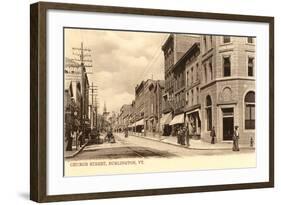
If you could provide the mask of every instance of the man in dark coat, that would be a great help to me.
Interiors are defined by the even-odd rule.
[[[240,127],[236,126],[235,125],[235,129],[233,135],[233,149],[231,150],[235,151],[239,151],[240,150],[239,147],[239,133],[238,128]]]
[[[181,136],[180,134],[181,141],[181,145],[185,145],[185,139],[186,133],[186,129],[187,128],[183,127],[181,129]]]
[[[210,131],[211,140],[211,144],[215,144],[215,139],[216,135],[215,131],[215,127],[213,125],[211,132]]]
[[[185,138],[186,143],[186,147],[189,147],[190,145],[190,136],[189,129],[188,125],[186,125]]]

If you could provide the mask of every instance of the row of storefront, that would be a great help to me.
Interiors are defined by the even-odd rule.
[[[161,126],[163,131],[163,135],[166,136],[172,135],[176,135],[178,129],[183,126],[187,126],[189,130],[190,135],[194,137],[195,138],[200,138],[201,130],[201,113],[199,109],[197,109],[190,111],[173,116],[171,112],[162,115],[161,122]]]

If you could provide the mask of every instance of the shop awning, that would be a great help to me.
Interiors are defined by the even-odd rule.
[[[170,123],[172,120],[172,113],[170,112],[171,113],[163,114],[160,121],[161,126],[162,125],[165,125]]]
[[[193,110],[185,113],[187,114],[185,115],[189,115],[193,113],[198,112],[199,119],[201,120],[201,110],[198,108]]]
[[[136,122],[136,126],[144,125],[144,119],[142,119]]]
[[[178,116],[177,114],[169,124],[170,125],[180,124],[184,123],[184,114],[179,114]]]

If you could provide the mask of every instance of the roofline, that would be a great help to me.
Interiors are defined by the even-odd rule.
[[[200,44],[201,43],[197,42],[193,44],[185,53],[176,63],[177,64],[174,64],[171,68],[171,70],[174,70],[178,65],[182,63],[182,61],[184,61],[193,50],[198,47],[200,50]]]

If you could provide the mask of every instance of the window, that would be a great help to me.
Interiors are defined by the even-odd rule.
[[[252,91],[251,91],[247,93],[245,97],[245,129],[255,129],[255,93]]]
[[[199,79],[199,64],[197,62],[196,67],[196,81],[200,80]]]
[[[230,36],[224,36],[223,39],[223,43],[230,43],[230,40],[231,42]]]
[[[247,43],[253,43],[253,37],[247,37]]]
[[[230,57],[224,57],[223,60],[223,65],[224,73],[224,77],[232,76],[231,75],[231,66]]]
[[[187,91],[186,94],[186,104],[188,107],[189,103],[189,91]]]
[[[206,52],[207,49],[207,43],[206,36],[203,36],[204,46]]]
[[[248,58],[248,76],[254,76],[254,58]]]
[[[208,95],[206,98],[206,115],[207,127],[207,131],[210,131],[212,128],[212,104],[211,97]]]
[[[191,69],[191,84],[193,84],[193,66]]]
[[[197,104],[199,104],[199,88],[197,86],[196,90],[197,96]]]
[[[209,62],[210,76],[211,80],[213,80],[213,73],[212,62]]]
[[[184,77],[184,73],[181,73],[181,87],[185,86]]]
[[[206,64],[204,64],[204,69],[205,79],[205,83],[207,83],[207,71]]]
[[[189,86],[189,72],[187,72],[186,77],[186,85]]]
[[[193,105],[193,102],[194,94],[193,90],[191,90],[191,105]]]

